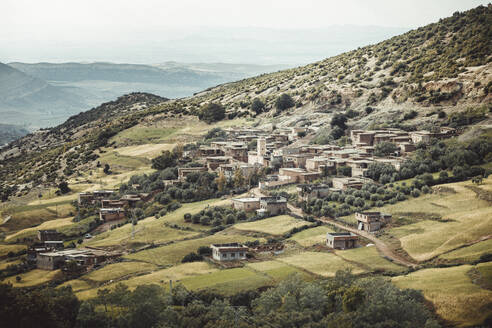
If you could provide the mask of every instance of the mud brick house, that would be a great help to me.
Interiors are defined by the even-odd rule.
[[[363,184],[365,183],[365,181],[359,178],[333,178],[332,181],[333,187],[339,189],[343,190],[347,190],[349,188],[357,189],[361,189]]]
[[[306,163],[307,159],[315,157],[314,156],[314,154],[306,153],[302,153],[304,154],[295,154],[284,156],[284,161],[288,163],[292,163],[291,167],[298,168],[302,168],[302,169],[306,168]]]
[[[238,243],[228,243],[226,244],[213,244],[210,246],[212,250],[212,259],[219,261],[233,261],[242,260],[246,259],[246,254],[249,248],[245,246]]]
[[[227,145],[225,148],[225,152],[224,152],[226,156],[229,156],[238,161],[243,162],[248,162],[248,148],[246,145],[240,144],[239,145],[235,144],[230,144],[232,145]]]
[[[357,221],[357,226],[358,230],[366,231],[368,232],[372,232],[380,230],[383,226],[390,222],[392,217],[390,214],[386,214],[379,212],[358,212],[354,215]]]
[[[65,257],[64,255],[57,252],[50,252],[46,253],[38,253],[36,259],[36,264],[38,269],[47,270],[54,270],[60,268],[65,262]]]
[[[192,173],[206,172],[207,171],[207,167],[191,167],[187,168],[183,167],[179,167],[181,168],[178,168],[178,180],[183,181],[186,179],[186,176]]]
[[[224,154],[224,152],[220,149],[212,147],[204,146],[200,146],[200,147],[198,150],[198,156],[200,157],[219,156],[223,156]]]
[[[101,200],[101,207],[104,208],[113,208],[122,207],[126,204],[123,201],[119,200],[114,200],[105,199]]]
[[[127,218],[126,217],[125,210],[122,208],[101,208],[100,211],[100,219],[106,222],[107,221],[119,220]]]
[[[283,214],[287,212],[287,202],[286,198],[282,197],[260,197],[260,210],[266,211],[269,215],[273,216]]]
[[[290,177],[291,182],[301,183],[305,183],[313,181],[319,179],[321,176],[321,172],[307,172],[306,170],[299,168],[280,168],[279,173],[280,176],[286,176]]]
[[[55,230],[50,229],[48,230],[38,230],[38,238],[41,242],[52,241],[61,241],[62,239],[60,234]]]
[[[78,204],[81,205],[85,205],[92,204],[94,201],[94,197],[92,193],[93,192],[83,192],[78,194]]]
[[[109,198],[110,196],[114,194],[114,191],[110,190],[95,190],[97,191],[89,192],[85,192],[79,193],[78,198],[78,204],[81,205],[91,205],[95,204],[96,201],[100,201],[100,200]]]
[[[260,199],[258,198],[248,197],[250,198],[240,198],[232,199],[232,206],[234,209],[241,210],[247,212],[251,212],[256,210],[260,208]]]
[[[352,176],[355,177],[361,176],[366,176],[366,170],[367,172],[369,165],[374,162],[372,160],[364,159],[353,159],[355,160],[351,160],[347,161],[347,165],[352,168]]]
[[[120,201],[124,203],[126,205],[130,207],[134,207],[135,206],[137,202],[142,201],[142,199],[141,195],[133,194],[127,194],[120,198]]]
[[[306,170],[312,172],[325,172],[331,174],[332,174],[336,172],[336,167],[334,162],[330,161],[330,158],[326,157],[316,157],[312,158],[306,159]]]
[[[75,262],[79,266],[84,266],[84,267],[98,264],[103,262],[110,258],[120,257],[121,253],[114,253],[93,249],[83,248],[81,249],[74,249],[41,253],[37,254],[36,262],[38,269],[49,270],[54,270],[62,267],[66,262],[71,261]]]
[[[324,198],[330,193],[330,188],[328,185],[322,184],[299,184],[297,187],[298,199],[304,201],[310,201],[311,199]]]
[[[206,160],[208,170],[213,171],[215,171],[220,165],[225,164],[230,164],[232,159],[231,157],[227,156],[213,156],[211,157],[207,157]]]
[[[354,248],[357,246],[358,236],[350,232],[341,232],[337,233],[327,233],[327,246],[328,246],[335,249],[349,249]]]

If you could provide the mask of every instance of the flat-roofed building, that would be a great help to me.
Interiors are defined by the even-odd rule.
[[[219,261],[232,261],[245,260],[248,249],[249,248],[238,243],[227,243],[225,244],[213,244],[209,247],[212,249],[212,259]]]
[[[123,208],[101,208],[100,211],[100,219],[104,221],[122,220],[126,218],[125,211]]]
[[[332,181],[333,187],[339,189],[343,190],[347,190],[349,188],[357,189],[361,189],[365,182],[366,181],[359,178],[355,178],[351,177],[353,178],[333,178]]]
[[[358,212],[354,214],[357,221],[357,226],[358,230],[364,230],[362,231],[372,232],[380,230],[383,226],[390,222],[392,217],[392,215],[379,212]]]
[[[339,233],[332,232],[328,232],[327,235],[327,243],[326,241],[327,246],[336,249],[348,249],[355,248],[357,245],[358,237],[356,234],[349,232],[337,232]]]
[[[267,211],[270,216],[274,216],[282,214],[285,214],[287,211],[287,202],[286,198],[278,196],[274,196],[270,197],[260,197],[260,209]]]
[[[186,176],[192,173],[206,172],[207,171],[207,167],[179,167],[178,170],[178,180],[183,181],[186,179]]]
[[[242,210],[246,212],[251,212],[256,210],[260,208],[260,199],[255,197],[249,197],[247,198],[238,198],[232,199],[232,206],[233,208],[238,210]]]
[[[303,201],[309,201],[313,199],[322,198],[323,198],[327,197],[330,193],[330,188],[328,185],[324,184],[299,184],[296,188],[298,196],[298,200],[299,199]]]
[[[58,241],[62,240],[61,235],[57,230],[49,229],[45,230],[38,230],[38,240],[42,242],[53,241]]]

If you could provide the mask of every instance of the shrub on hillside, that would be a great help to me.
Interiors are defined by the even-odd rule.
[[[220,104],[214,103],[208,103],[200,108],[200,110],[198,114],[199,119],[204,121],[208,123],[211,123],[219,121],[225,118],[225,111],[224,107]]]
[[[276,107],[278,112],[280,112],[295,106],[295,103],[291,96],[287,94],[283,93],[276,99],[275,106]]]

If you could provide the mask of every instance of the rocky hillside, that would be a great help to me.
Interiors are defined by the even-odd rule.
[[[29,186],[42,182],[54,182],[73,172],[79,166],[95,160],[94,150],[107,144],[109,138],[143,121],[161,120],[199,114],[206,103],[222,104],[226,111],[225,119],[253,117],[259,125],[273,124],[286,126],[307,125],[320,128],[325,127],[335,113],[343,113],[349,118],[348,127],[404,127],[408,129],[432,128],[432,126],[449,124],[453,115],[458,115],[459,124],[466,125],[478,121],[472,117],[477,109],[482,120],[487,117],[492,101],[492,5],[476,8],[453,16],[374,45],[361,48],[305,66],[225,84],[201,92],[192,97],[170,101],[146,94],[129,95],[90,111],[71,118],[58,127],[28,136],[11,145],[0,153],[0,179],[10,186],[20,184]],[[67,152],[77,152],[70,159],[69,170],[64,170],[67,166]],[[280,104],[279,100],[284,93],[289,101]]]

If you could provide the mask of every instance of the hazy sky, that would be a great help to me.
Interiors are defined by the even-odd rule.
[[[263,27],[281,29],[295,29],[318,28],[334,25],[368,25],[411,28],[420,26],[436,21],[442,17],[450,16],[453,12],[466,10],[489,2],[476,0],[412,0],[408,1],[390,0],[186,0],[2,0],[0,15],[0,61],[7,59],[12,60],[12,56],[35,58],[32,53],[40,52],[40,60],[55,45],[69,42],[83,46],[89,42],[94,43],[122,42],[140,37],[150,41],[177,38],[184,31],[194,27]]]

